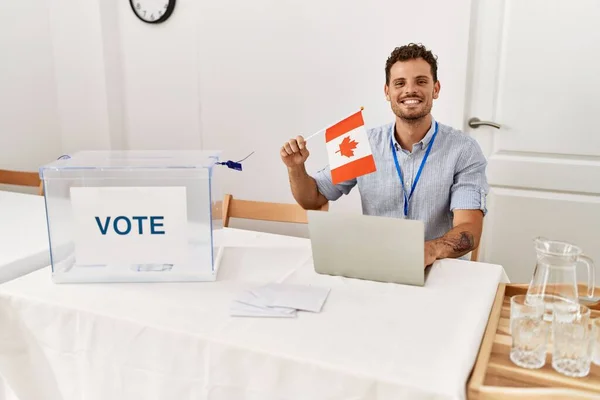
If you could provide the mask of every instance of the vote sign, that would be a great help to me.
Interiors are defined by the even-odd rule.
[[[187,262],[188,239],[187,234],[187,204],[185,187],[71,187],[70,192],[74,223],[75,253],[77,265],[142,264],[164,263],[173,264]]]

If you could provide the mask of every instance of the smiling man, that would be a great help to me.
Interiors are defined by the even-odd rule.
[[[422,220],[425,225],[425,266],[431,265],[436,259],[464,257],[479,245],[488,191],[485,171],[487,162],[476,140],[458,130],[436,121],[431,114],[433,101],[439,97],[441,85],[437,75],[437,58],[422,45],[411,44],[394,49],[386,63],[384,92],[395,116],[395,121],[367,131],[378,171],[341,183],[333,185],[329,166],[310,176],[305,169],[305,162],[309,155],[304,138],[299,136],[286,142],[280,150],[280,156],[287,167],[292,192],[297,202],[305,209],[318,209],[329,201],[335,201],[358,185],[364,214]]]

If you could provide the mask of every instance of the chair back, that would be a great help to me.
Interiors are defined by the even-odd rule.
[[[38,173],[34,172],[17,171],[0,169],[0,184],[5,184],[10,185],[30,187],[39,187],[37,192],[39,195],[43,195],[43,183],[40,179]]]
[[[293,223],[304,224],[308,223],[307,212],[298,204],[255,201],[236,199],[230,194],[226,194],[224,198],[222,206],[223,227],[228,227],[230,218],[236,218],[269,221]],[[319,209],[324,211],[328,209],[328,203]]]

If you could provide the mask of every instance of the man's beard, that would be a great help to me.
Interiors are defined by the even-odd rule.
[[[403,109],[401,104],[397,103],[392,103],[392,109],[395,115],[405,122],[411,124],[417,123],[427,116],[430,112],[432,107],[426,104],[422,110],[423,111],[417,112],[405,113]]]

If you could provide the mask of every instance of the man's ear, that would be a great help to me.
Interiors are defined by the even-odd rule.
[[[390,101],[389,90],[389,88],[387,84],[385,84],[384,87],[384,91],[386,99],[386,100]]]
[[[437,82],[435,82],[434,86],[433,99],[437,99],[439,96],[439,94],[441,87],[439,79]]]

